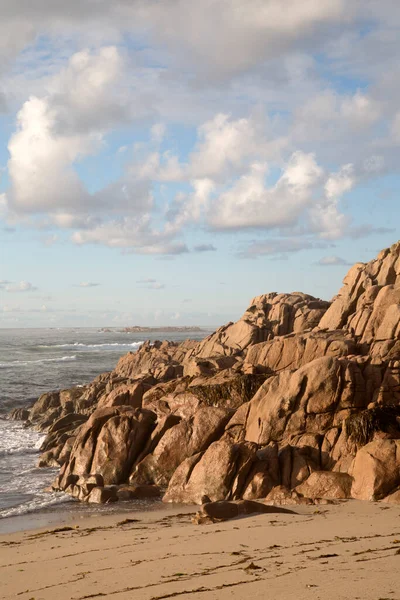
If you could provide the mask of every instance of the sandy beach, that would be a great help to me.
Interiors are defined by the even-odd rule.
[[[184,599],[208,599],[281,598],[287,600],[349,599],[372,600],[399,600],[400,534],[399,506],[353,501],[326,506],[294,507],[296,514],[258,515],[210,525],[194,525],[191,521],[195,507],[164,508],[159,511],[87,518],[37,530],[7,534],[0,536],[1,598],[28,600],[82,600],[90,598],[115,598],[119,600],[158,600],[176,597]]]

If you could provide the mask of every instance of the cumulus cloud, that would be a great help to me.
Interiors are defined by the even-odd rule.
[[[12,283],[5,286],[5,291],[10,293],[31,292],[36,291],[38,288],[34,286],[31,282],[25,281],[20,281],[19,283],[15,283],[15,284]]]
[[[0,196],[0,209],[11,225],[22,223],[49,229],[69,229],[74,244],[100,244],[134,253],[175,256],[189,251],[184,236],[193,225],[217,232],[263,230],[277,236],[314,235],[316,240],[337,240],[350,231],[353,224],[340,199],[360,183],[398,165],[394,148],[400,140],[399,94],[391,76],[381,73],[388,29],[398,25],[400,12],[389,0],[382,0],[379,11],[370,3],[347,3],[342,0],[287,0],[283,8],[280,0],[207,0],[200,5],[181,0],[166,2],[70,0],[67,7],[43,0],[39,3],[3,1],[0,29],[0,58],[15,54],[39,34],[41,42],[27,48],[10,79],[15,89],[31,90],[18,113],[16,130],[9,141],[9,190]],[[82,163],[97,153],[107,151],[111,133],[121,126],[131,133],[134,122],[140,122],[139,140],[146,125],[148,142],[120,139],[114,151],[119,165],[124,164],[121,176],[100,189],[92,180],[88,189]],[[31,65],[35,71],[25,89],[18,69]],[[123,42],[127,31],[141,41],[140,48]],[[189,122],[192,129],[185,131],[181,149],[176,131]],[[193,252],[214,251],[213,244],[199,244]],[[370,24],[360,37],[360,24]],[[53,233],[46,238],[49,244],[58,236]],[[0,110],[6,99],[0,90]],[[345,84],[353,76],[354,86]]]

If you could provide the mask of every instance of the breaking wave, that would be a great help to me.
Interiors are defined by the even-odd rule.
[[[72,361],[76,360],[76,355],[71,355],[69,356],[58,357],[50,358],[45,358],[37,360],[29,361],[12,361],[0,363],[0,368],[3,369],[11,368],[28,366],[36,364],[41,364],[57,362],[65,362]]]

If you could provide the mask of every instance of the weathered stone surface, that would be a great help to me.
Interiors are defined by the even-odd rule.
[[[148,390],[150,386],[145,384],[141,381],[130,384],[122,384],[113,389],[109,394],[105,394],[99,401],[97,407],[100,408],[106,406],[112,407],[115,406],[130,406],[133,408],[141,408],[143,395]]]
[[[85,500],[90,503],[102,504],[106,504],[115,502],[118,500],[117,493],[117,488],[114,486],[110,486],[106,487],[94,487],[89,494]]]
[[[235,323],[230,323],[220,328],[203,341],[194,351],[194,356],[207,358],[219,355],[236,356],[251,345],[271,339],[276,336],[285,335],[293,332],[298,333],[317,326],[321,318],[330,304],[306,294],[296,292],[291,294],[280,294],[272,293],[259,296],[253,299],[249,307],[240,320]]]
[[[306,498],[298,494],[296,490],[292,490],[282,485],[280,485],[275,487],[270,491],[265,500],[265,503],[274,506],[297,505],[309,505],[314,503],[310,498]]]
[[[155,415],[149,411],[127,407],[105,407],[97,410],[81,428],[73,446],[69,460],[66,464],[60,482],[60,488],[65,490],[65,480],[71,473],[81,475],[92,473],[98,473],[103,476],[105,484],[116,484],[126,482],[133,466],[135,459],[139,456],[155,426]]]
[[[117,496],[119,500],[125,501],[138,499],[155,498],[159,498],[161,495],[161,491],[159,487],[155,485],[134,485],[132,486],[119,486],[117,492]]]
[[[126,378],[136,378],[145,374],[152,375],[156,380],[163,381],[167,381],[183,375],[183,369],[182,362],[186,356],[189,357],[193,349],[197,347],[198,343],[193,341],[188,340],[181,343],[164,341],[164,342],[157,341],[153,343],[147,342],[135,353],[129,353],[121,358],[118,362],[114,372],[119,376]]]
[[[350,475],[343,473],[324,471],[314,471],[309,477],[309,478],[300,485],[296,487],[296,492],[307,498],[315,499],[319,498],[336,499],[346,499],[351,497],[351,493],[352,479]]]
[[[212,442],[220,437],[232,412],[226,409],[211,407],[202,407],[191,418],[184,420],[167,430],[151,455],[146,456],[137,466],[130,479],[130,483],[155,483],[161,486],[166,486],[177,467],[187,458],[206,449]]]
[[[399,504],[400,504],[400,489],[398,489],[396,490],[384,498],[382,501],[386,503]]]
[[[356,344],[345,331],[325,332],[318,331],[301,334],[277,337],[272,340],[253,345],[249,349],[246,356],[243,369],[248,369],[249,365],[253,366],[258,372],[267,371],[277,372],[288,369],[294,370],[322,356],[340,357],[355,354],[357,349]]]
[[[400,485],[400,440],[384,439],[378,439],[363,446],[357,453],[350,472],[353,478],[353,482],[351,490],[351,497],[362,500],[378,500],[388,495]]]
[[[273,443],[257,452],[257,457],[251,469],[242,494],[243,500],[252,500],[266,497],[273,487],[279,485],[280,481],[280,470],[278,450],[278,445]]]
[[[166,493],[163,499],[164,502],[175,502],[201,504],[211,501],[227,500],[240,498],[253,462],[256,456],[257,445],[249,443],[235,443],[228,439],[222,439],[211,444],[203,454],[192,457],[182,463],[176,470],[170,482]]]
[[[247,375],[230,370],[225,370],[211,377],[198,377],[193,380],[188,387],[188,391],[200,399],[205,405],[212,406],[216,406],[235,409],[251,399],[265,380],[265,376],[261,375]]]
[[[320,328],[329,330],[346,329],[358,340],[363,344],[379,343],[383,340],[399,338],[400,331],[399,323],[400,279],[400,242],[396,242],[392,247],[382,251],[377,258],[366,264],[358,263],[350,269],[343,282],[343,287],[319,323]]]

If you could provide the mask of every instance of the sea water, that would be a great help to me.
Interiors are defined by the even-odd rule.
[[[8,421],[6,417],[10,410],[32,404],[42,393],[88,383],[101,373],[112,370],[120,357],[130,351],[137,351],[145,339],[182,341],[188,337],[201,340],[210,331],[180,332],[166,332],[126,333],[115,329],[104,331],[90,328],[46,329],[0,329],[0,532],[2,519],[47,510],[83,511],[88,509],[64,494],[45,492],[58,470],[37,468],[39,451],[44,435],[31,428],[26,428],[22,422]]]

